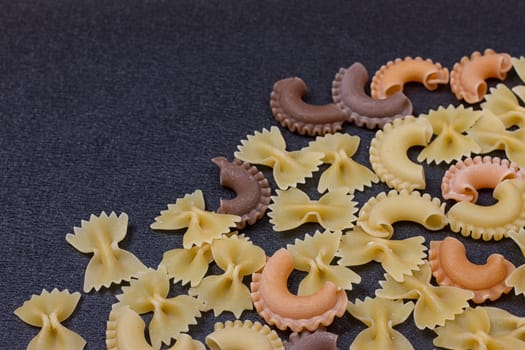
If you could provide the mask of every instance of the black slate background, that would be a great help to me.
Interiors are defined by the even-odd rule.
[[[338,69],[360,60],[372,74],[383,64],[398,57],[422,55],[450,68],[463,56],[489,47],[516,56],[525,55],[525,4],[521,1],[441,1],[437,2],[339,1],[143,1],[136,0],[0,1],[0,240],[0,349],[24,349],[38,330],[21,322],[12,311],[45,287],[82,291],[83,272],[91,256],[78,253],[63,239],[81,220],[104,211],[126,212],[130,219],[129,234],[121,246],[137,255],[147,266],[156,267],[165,250],[181,246],[183,231],[170,234],[152,231],[149,226],[161,210],[185,194],[202,188],[209,210],[217,208],[220,197],[233,195],[219,185],[218,170],[210,159],[221,154],[231,158],[240,140],[257,130],[276,125],[267,102],[274,81],[289,76],[301,76],[309,87],[309,103],[330,103],[331,82]],[[105,323],[118,286],[98,292],[83,293],[77,311],[63,324],[79,333],[88,341],[86,349],[105,349]],[[243,231],[269,254],[320,227],[310,224],[288,233],[274,233],[267,218]],[[405,92],[412,98],[416,115],[449,103],[458,104],[447,86],[430,93],[418,84],[409,84]],[[518,266],[524,262],[520,251],[510,240],[488,243],[461,238],[467,244],[469,258],[480,264],[493,252],[503,252]],[[355,268],[364,281],[348,293],[350,301],[373,294],[383,273],[378,264]],[[339,334],[339,347],[346,350],[364,326],[347,314],[328,329]],[[420,331],[409,321],[397,328],[409,338],[416,349],[432,349],[433,331]],[[452,232],[428,233],[416,225],[396,224],[396,239],[423,233],[428,240],[444,238]],[[360,151],[355,159],[369,165],[367,149],[373,133],[347,124],[343,131],[362,136]],[[524,317],[523,297],[510,294],[492,304]],[[189,332],[201,341],[211,331],[216,318],[208,311]],[[439,183],[446,166],[427,166],[428,192],[439,195]],[[304,146],[312,139],[283,132],[291,151]],[[360,206],[371,196],[386,189],[383,184],[355,195]],[[314,194],[317,176],[302,187]],[[520,81],[512,71],[506,83],[513,86]],[[244,312],[242,318],[259,319],[255,312]],[[173,295],[187,290],[179,285],[173,287]],[[233,319],[233,315],[225,312],[217,320]],[[295,274],[290,286],[296,286],[301,274]]]

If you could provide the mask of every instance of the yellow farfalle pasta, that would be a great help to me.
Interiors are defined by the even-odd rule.
[[[494,88],[490,88],[490,94],[484,97],[486,101],[481,106],[483,111],[489,111],[502,121],[505,127],[508,128],[515,126],[521,127],[525,126],[525,108],[521,106],[515,94],[505,84],[499,84]],[[512,89],[515,90],[519,93],[521,91],[521,87],[516,87]]]
[[[437,110],[432,110],[427,114],[420,115],[419,118],[424,118],[428,120],[432,126],[433,134],[437,136],[421,151],[417,158],[420,162],[425,161],[429,164],[433,161],[437,164],[444,162],[449,163],[453,160],[458,160],[473,153],[477,153],[481,150],[479,145],[464,134],[481,116],[481,111],[475,111],[471,108],[457,107],[451,105],[446,108],[440,106]]]
[[[515,71],[523,82],[525,82],[525,57],[522,56],[518,58],[515,57],[511,58],[511,60],[513,67]]]
[[[353,227],[353,222],[356,218],[354,214],[357,210],[356,206],[357,202],[352,201],[354,197],[346,193],[346,190],[340,189],[324,194],[319,200],[311,200],[306,193],[296,188],[291,188],[287,190],[277,190],[277,196],[272,196],[273,203],[269,206],[270,211],[268,215],[273,226],[274,231],[286,231],[298,227],[307,222],[317,222],[325,229],[337,231]]]
[[[167,210],[161,211],[161,215],[155,218],[155,222],[151,226],[152,229],[166,230],[175,230],[187,228],[183,238],[183,247],[189,249],[192,245],[196,245],[200,246],[204,243],[211,243],[212,240],[218,238],[224,233],[230,232],[230,228],[235,227],[237,222],[241,220],[239,216],[210,212],[205,210],[205,205],[202,191],[196,190],[194,193],[186,195],[182,198],[177,199],[175,204],[169,204]]]
[[[166,269],[170,277],[174,279],[174,284],[182,280],[182,286],[190,282],[192,286],[198,285],[208,271],[209,263],[213,260],[211,252],[211,248],[209,243],[204,243],[200,246],[194,246],[189,249],[173,249],[165,252],[159,266],[164,266]]]
[[[450,320],[463,311],[463,309],[469,306],[468,300],[475,296],[473,292],[454,287],[444,286],[437,287],[430,284],[431,274],[431,270],[428,261],[422,265],[418,271],[414,271],[412,275],[406,275],[403,282],[397,282],[388,275],[385,275],[386,280],[380,282],[382,289],[376,290],[376,296],[394,300],[399,299],[417,299],[414,310],[414,319],[416,326],[420,329],[428,328],[432,329],[440,325],[444,324],[446,320]]]
[[[345,266],[356,266],[365,264],[371,261],[375,261],[380,262],[384,270],[395,280],[399,282],[403,281],[405,275],[411,275],[413,270],[417,270],[419,265],[424,262],[426,246],[424,244],[425,240],[423,236],[418,236],[400,240],[391,240],[372,236],[357,227],[351,231],[346,233],[342,236],[340,245],[337,254],[340,258],[338,264]]]
[[[43,289],[41,295],[34,295],[20,307],[14,311],[15,315],[19,317],[24,322],[33,326],[41,328],[40,332],[32,339],[27,348],[29,350],[80,350],[84,348],[86,341],[81,336],[65,327],[61,323],[72,315],[80,299],[80,292],[71,293],[67,290],[60,291],[56,288],[49,292]]]
[[[217,322],[214,327],[214,331],[207,336],[205,341],[209,348],[213,350],[245,349],[256,350],[284,350],[285,348],[281,340],[275,331],[272,330],[266,325],[248,320],[243,321],[239,320],[232,321],[226,321],[225,323]]]
[[[306,178],[311,177],[313,172],[318,171],[318,166],[322,163],[323,153],[319,152],[314,152],[307,149],[303,149],[299,151],[286,151],[286,143],[278,127],[272,126],[269,132],[266,128],[261,132],[257,132],[253,135],[249,135],[246,140],[242,140],[237,152],[234,154],[236,158],[254,164],[260,164],[273,168],[273,173],[274,179],[280,189],[284,189],[295,186],[299,183],[304,183]]]
[[[135,279],[131,280],[130,285],[122,287],[123,294],[117,295],[119,303],[113,307],[120,307],[127,304],[132,310],[140,314],[150,312],[154,312],[149,325],[149,332],[151,343],[155,349],[159,349],[162,343],[169,344],[171,340],[178,337],[180,333],[188,331],[188,326],[197,324],[196,318],[201,316],[201,311],[203,307],[202,303],[191,296],[185,295],[180,295],[170,298],[168,298],[170,284],[167,272],[164,267],[160,267],[156,270],[149,269],[143,272]]]
[[[231,237],[224,237],[213,241],[211,247],[213,258],[218,266],[225,272],[221,275],[206,276],[200,283],[194,287],[190,288],[189,293],[195,296],[204,303],[204,309],[207,310],[213,309],[215,317],[219,315],[224,311],[230,311],[238,318],[244,310],[252,310],[253,307],[249,288],[243,284],[243,277],[251,274],[257,271],[263,267],[266,260],[266,256],[264,250],[250,242],[245,238],[237,236]]]
[[[522,264],[513,271],[511,275],[507,278],[505,282],[507,286],[513,287],[516,295],[525,294],[525,264]],[[514,231],[509,231],[509,237],[517,244],[525,258],[525,229],[520,228],[518,232]]]
[[[453,320],[448,320],[443,327],[437,327],[434,331],[437,335],[433,342],[437,346],[447,349],[462,350],[474,350],[481,349],[490,350],[513,349],[521,349],[525,348],[525,340],[522,338],[525,331],[525,318],[516,317],[508,312],[497,308],[479,306],[475,308],[468,308]]]
[[[386,238],[391,238],[394,232],[393,223],[400,221],[409,221],[419,223],[429,230],[435,231],[444,228],[448,222],[445,213],[445,204],[441,202],[438,198],[433,198],[428,194],[421,194],[417,191],[409,192],[405,190],[399,192],[392,190],[387,193],[383,192],[368,200],[359,212],[356,225],[369,234],[377,237]]]
[[[327,190],[332,191],[339,188],[344,188],[350,193],[356,190],[363,190],[365,186],[370,186],[379,181],[378,177],[369,169],[350,158],[356,153],[361,139],[357,136],[352,136],[348,134],[338,134],[328,134],[324,136],[318,136],[315,141],[309,143],[309,150],[324,153],[323,162],[331,164],[322,174],[319,180],[317,189],[319,193],[323,193]]]
[[[514,130],[507,130],[503,122],[499,118],[489,111],[485,110],[482,116],[468,132],[468,135],[474,139],[481,147],[481,153],[487,153],[496,150],[504,150],[506,155],[509,159],[522,167],[525,166],[525,129],[521,128]]]
[[[351,270],[341,265],[330,265],[330,264],[339,248],[342,234],[340,231],[334,232],[326,231],[322,233],[318,231],[312,236],[307,234],[303,240],[296,239],[293,245],[287,245],[287,249],[294,260],[294,268],[298,270],[308,272],[307,276],[300,282],[298,290],[298,295],[307,295],[312,294],[323,287],[327,281],[334,283],[337,287],[348,290],[352,290],[352,283],[360,283],[361,279],[360,276]]]
[[[133,254],[118,247],[118,243],[124,239],[126,235],[128,223],[128,216],[124,212],[118,217],[113,211],[109,216],[103,211],[99,217],[92,215],[89,221],[82,220],[81,227],[74,227],[74,234],[66,234],[66,241],[82,253],[94,253],[86,268],[84,279],[84,291],[88,292],[92,289],[99,290],[102,286],[108,287],[113,283],[118,283],[125,281],[145,270],[146,266]]]
[[[493,192],[493,197],[498,200],[494,205],[486,206],[464,201],[454,204],[447,213],[451,229],[455,232],[460,232],[465,236],[470,236],[475,239],[483,238],[483,240],[498,240],[508,236],[508,232],[513,230],[516,231],[525,225],[525,182],[520,179],[512,179],[504,181],[497,185]]]
[[[407,338],[401,333],[393,329],[393,327],[402,323],[409,317],[415,305],[411,302],[405,303],[376,297],[372,298],[366,297],[364,301],[358,299],[353,303],[348,304],[347,309],[350,314],[365,324],[368,328],[359,333],[350,346],[350,350],[366,350],[370,349],[393,350],[411,350],[413,347]]]

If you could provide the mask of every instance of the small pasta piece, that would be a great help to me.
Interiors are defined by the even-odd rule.
[[[225,323],[217,322],[214,327],[214,331],[207,336],[205,340],[206,344],[212,350],[246,349],[255,350],[285,350],[284,345],[276,332],[272,330],[266,325],[248,320],[243,321],[239,320],[232,321],[226,321]]]
[[[490,93],[485,96],[485,102],[481,104],[482,111],[489,111],[501,120],[506,128],[509,128],[513,126],[524,127],[525,125],[525,108],[520,105],[516,96],[512,91],[516,91],[518,95],[523,87],[523,86],[514,87],[513,90],[509,89],[505,84],[499,84],[494,88],[490,88]]]
[[[503,53],[497,53],[491,49],[486,49],[483,54],[477,51],[472,53],[470,57],[465,56],[458,62],[454,66],[450,76],[450,85],[453,92],[458,100],[464,99],[468,103],[476,103],[481,101],[485,95],[487,90],[487,84],[485,80],[489,78],[496,78],[504,80],[508,71],[512,68],[512,64],[510,55]]]
[[[351,159],[356,152],[359,146],[360,140],[359,136],[352,136],[348,134],[331,134],[316,138],[315,141],[310,142],[308,148],[312,151],[324,153],[323,162],[331,164],[321,175],[317,189],[320,194],[326,191],[333,191],[340,188],[344,188],[347,192],[351,193],[355,190],[362,191],[365,186],[371,186],[379,181],[378,177],[368,168]]]
[[[210,243],[214,239],[221,237],[222,234],[230,232],[230,228],[236,226],[236,223],[242,219],[238,216],[211,212],[205,210],[205,204],[203,194],[201,190],[196,190],[194,193],[186,195],[182,198],[177,199],[175,204],[169,204],[167,210],[161,211],[161,215],[155,218],[155,222],[151,226],[152,229],[159,230],[175,230],[187,228],[183,238],[183,247],[188,250],[194,245],[200,246],[205,243]]]
[[[347,310],[350,314],[365,324],[368,328],[359,333],[350,346],[350,350],[365,350],[370,349],[393,350],[413,350],[414,348],[406,337],[401,333],[392,328],[406,321],[414,309],[414,305],[412,302],[404,303],[399,300],[395,301],[377,297],[373,298],[366,297],[364,301],[357,299],[353,304],[349,302]]]
[[[507,278],[505,282],[507,286],[513,287],[516,295],[523,294],[525,295],[525,263],[515,269],[512,274]],[[521,250],[523,256],[525,257],[525,229],[521,228],[520,227],[519,231],[510,231],[509,236]]]
[[[218,267],[225,272],[221,275],[206,276],[200,283],[189,290],[189,294],[195,296],[203,302],[205,311],[213,309],[215,317],[219,315],[224,311],[230,311],[238,318],[244,310],[252,310],[253,307],[249,288],[243,284],[243,277],[251,274],[261,269],[264,265],[266,261],[266,256],[263,249],[253,244],[243,237],[237,236],[231,236],[213,240],[211,247],[212,255]]]
[[[450,225],[453,232],[460,232],[464,236],[470,236],[475,239],[482,239],[487,241],[492,239],[499,240],[504,237],[508,237],[508,231],[517,230],[525,225],[525,182],[519,179],[511,179],[502,182],[496,186],[493,193],[493,197],[498,200],[495,204],[486,206],[464,201],[454,204],[447,213]]]
[[[277,196],[272,196],[273,203],[269,206],[270,211],[268,215],[273,226],[273,231],[286,231],[298,227],[307,222],[316,222],[326,229],[335,231],[353,227],[353,223],[356,218],[354,214],[357,210],[353,195],[348,195],[344,189],[340,189],[325,193],[319,200],[310,200],[307,194],[297,188],[291,188],[287,190],[276,190]]]
[[[315,293],[305,296],[298,296],[289,292],[287,284],[288,278],[294,267],[293,257],[282,247],[269,258],[262,272],[252,274],[251,294],[254,305],[257,311],[265,320],[268,324],[273,325],[282,330],[289,328],[296,333],[304,330],[313,331],[322,326],[327,326],[331,324],[336,316],[341,317],[345,313],[348,300],[344,290],[336,287],[333,283],[327,282]]]
[[[123,281],[129,281],[131,277],[137,276],[141,272],[146,270],[146,266],[133,254],[118,247],[118,243],[124,239],[126,235],[128,223],[128,216],[124,212],[118,217],[113,211],[109,216],[103,211],[100,216],[91,215],[89,222],[81,220],[81,227],[74,227],[74,234],[67,234],[65,238],[67,242],[82,253],[94,253],[86,268],[84,279],[84,292],[88,292],[93,289],[97,291],[103,287],[108,287],[113,283],[118,284]]]
[[[423,118],[419,119],[412,116],[408,116],[402,119],[396,119],[391,123],[387,123],[382,130],[377,131],[376,135],[372,140],[370,146],[370,161],[372,168],[381,181],[385,182],[388,186],[397,190],[407,189],[409,191],[416,189],[424,189],[426,186],[424,170],[422,166],[411,161],[408,157],[407,153],[408,149],[414,146],[426,146],[429,142],[432,136],[432,127],[429,121]]]
[[[180,295],[170,298],[168,296],[170,286],[169,277],[164,267],[155,270],[149,269],[139,275],[137,279],[131,280],[130,285],[122,287],[123,294],[117,295],[118,303],[113,307],[121,307],[126,305],[139,314],[153,312],[149,327],[149,334],[152,345],[156,350],[163,344],[169,344],[171,340],[177,338],[181,332],[186,332],[190,328],[187,326],[197,324],[196,318],[200,317],[203,306],[200,301],[187,295]]]
[[[360,276],[351,270],[341,265],[330,265],[330,264],[339,248],[342,234],[340,231],[334,232],[326,231],[322,233],[318,231],[312,236],[307,234],[303,240],[296,239],[294,244],[287,245],[287,249],[294,260],[294,268],[298,270],[308,272],[307,276],[300,282],[298,290],[298,295],[307,295],[312,294],[323,287],[327,281],[334,283],[337,287],[347,290],[352,290],[352,283],[360,283],[361,279]]]
[[[399,282],[403,281],[405,275],[411,275],[413,270],[417,270],[424,261],[426,246],[424,245],[425,239],[421,236],[412,237],[401,240],[392,240],[375,237],[364,232],[360,228],[356,227],[351,231],[345,233],[342,237],[339,249],[336,255],[340,257],[338,264],[345,266],[357,266],[365,264],[371,261],[376,261],[380,263],[385,271],[395,280]]]
[[[416,326],[420,329],[428,328],[433,329],[437,326],[444,324],[446,320],[454,319],[458,314],[462,313],[465,308],[469,306],[468,300],[472,299],[474,294],[473,292],[454,287],[444,286],[437,287],[430,284],[431,274],[431,270],[430,266],[427,262],[411,275],[405,277],[403,282],[397,282],[386,274],[386,281],[379,281],[382,289],[376,290],[376,296],[393,300],[402,299],[417,299],[414,310],[414,319]]]
[[[371,86],[371,94],[373,98],[382,99],[392,95],[403,90],[404,84],[408,82],[418,82],[424,85],[427,90],[432,91],[438,88],[438,84],[447,84],[449,80],[449,72],[447,68],[443,68],[440,63],[435,63],[429,59],[405,57],[404,59],[399,58],[384,65],[378,70],[372,79]]]
[[[310,151],[306,148],[299,151],[286,152],[286,143],[278,127],[272,126],[269,131],[265,129],[261,132],[256,131],[254,135],[249,135],[246,140],[242,140],[237,152],[234,154],[236,158],[254,164],[259,164],[273,168],[273,176],[276,183],[280,189],[284,189],[295,186],[299,183],[304,183],[306,178],[311,177],[313,173],[318,170],[318,166],[322,163],[323,154],[319,152],[314,152]]]
[[[392,190],[387,193],[383,191],[375,197],[371,197],[359,211],[357,222],[357,226],[367,233],[373,236],[388,239],[392,237],[394,233],[393,223],[401,221],[410,221],[423,225],[426,229],[434,231],[444,228],[447,224],[447,218],[445,214],[445,203],[442,204],[438,198],[431,198],[430,194],[425,193],[421,195],[418,191],[408,192],[404,190],[400,192]]]
[[[519,58],[515,57],[511,58],[511,61],[515,71],[519,77],[520,77],[521,81],[525,83],[525,57],[521,56]]]
[[[475,111],[471,108],[466,109],[462,106],[456,107],[450,105],[446,108],[441,106],[436,110],[430,110],[428,114],[422,114],[418,118],[425,118],[430,122],[434,134],[436,138],[420,152],[417,158],[419,162],[425,161],[429,164],[434,161],[437,165],[442,162],[449,163],[453,160],[457,160],[472,153],[479,153],[481,149],[479,145],[473,140],[466,136],[465,132],[481,117],[481,111]]]
[[[213,260],[211,252],[211,248],[209,243],[204,243],[200,246],[194,246],[188,249],[173,249],[165,252],[159,265],[165,268],[169,276],[174,279],[174,283],[181,281],[183,286],[189,282],[194,286],[199,284],[208,271],[209,263]]]
[[[38,334],[32,339],[27,348],[29,350],[82,350],[85,346],[86,342],[81,336],[65,327],[61,323],[70,317],[74,311],[80,299],[80,292],[71,293],[67,290],[60,291],[56,288],[49,292],[43,289],[40,295],[32,295],[31,299],[15,310],[14,314],[26,323],[35,327],[41,328]]]
[[[474,292],[473,302],[479,304],[484,302],[488,299],[492,301],[497,300],[502,294],[510,292],[512,288],[505,285],[506,278],[515,270],[515,266],[509,261],[499,254],[493,254],[488,257],[486,264],[480,265],[474,264],[469,261],[466,255],[466,251],[464,245],[458,240],[452,237],[448,237],[441,241],[431,241],[429,255],[429,260],[433,274],[438,284],[444,286],[453,286]]]
[[[313,332],[306,331],[299,333],[294,332],[290,335],[288,341],[284,342],[285,350],[338,350],[337,343],[338,335],[327,331],[323,328],[320,328]]]

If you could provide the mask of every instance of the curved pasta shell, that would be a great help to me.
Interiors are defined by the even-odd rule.
[[[214,331],[206,337],[206,343],[211,350],[245,349],[262,350],[284,350],[284,346],[281,340],[275,331],[271,330],[267,325],[263,325],[258,322],[234,320],[236,321],[228,321],[224,323],[216,323]]]

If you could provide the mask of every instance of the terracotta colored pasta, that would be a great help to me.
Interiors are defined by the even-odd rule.
[[[290,335],[288,341],[284,342],[285,350],[339,350],[337,343],[338,335],[327,331],[323,327],[313,332],[306,331],[299,334],[295,332]]]
[[[438,336],[433,340],[434,345],[447,349],[461,350],[470,349],[484,349],[489,350],[512,349],[521,349],[525,347],[525,340],[523,340],[523,334],[525,331],[525,319],[518,317],[498,308],[477,306],[476,308],[467,308],[464,313],[460,314],[453,320],[448,320],[443,327],[439,327],[433,330]]]
[[[312,152],[307,148],[300,151],[286,151],[286,143],[280,131],[277,127],[271,127],[269,131],[265,129],[261,132],[257,132],[253,135],[249,135],[246,140],[242,140],[237,152],[235,152],[235,157],[244,161],[254,164],[259,164],[273,168],[273,173],[274,179],[280,189],[284,189],[295,186],[299,183],[304,183],[306,178],[311,177],[313,172],[318,170],[318,166],[322,163],[323,154],[319,152]]]
[[[525,225],[525,182],[519,179],[505,180],[496,186],[493,193],[493,197],[498,200],[495,204],[488,206],[479,205],[465,201],[454,204],[450,209],[447,214],[452,231],[459,232],[465,236],[470,236],[475,239],[483,238],[483,240],[498,240],[508,236],[508,231],[517,230]]]
[[[321,326],[327,326],[331,324],[336,316],[341,317],[345,312],[348,300],[345,291],[336,287],[332,282],[326,282],[324,286],[315,293],[307,296],[298,296],[293,294],[288,290],[287,283],[288,278],[293,269],[293,259],[285,249],[280,249],[268,260],[262,272],[253,274],[251,283],[252,297],[256,310],[265,320],[268,324],[273,325],[282,330],[289,328],[296,333],[304,330],[313,331]]]
[[[93,289],[97,291],[102,287],[108,287],[113,283],[117,284],[123,281],[129,281],[131,277],[136,276],[141,272],[145,270],[146,266],[133,254],[118,247],[118,243],[124,239],[127,233],[128,219],[127,214],[123,213],[119,216],[112,212],[109,216],[103,211],[99,217],[91,215],[89,221],[82,220],[81,227],[74,227],[74,234],[66,234],[66,241],[76,249],[83,253],[94,253],[86,268],[84,279],[84,291],[88,292]]]
[[[200,246],[194,246],[188,249],[173,249],[165,252],[159,265],[165,268],[169,276],[174,279],[174,283],[181,281],[183,286],[189,282],[194,286],[200,283],[208,270],[209,264],[212,260],[211,247],[209,243],[204,243]]]
[[[341,265],[330,265],[339,247],[342,235],[341,231],[335,232],[326,231],[322,233],[318,231],[312,236],[306,234],[304,240],[296,239],[294,244],[287,245],[287,249],[294,260],[294,268],[298,270],[308,272],[307,276],[300,282],[298,290],[298,295],[310,295],[322,288],[327,281],[334,283],[339,288],[347,290],[352,290],[352,283],[360,283],[361,279],[360,276],[351,270]]]
[[[188,250],[194,245],[200,246],[205,243],[209,243],[214,239],[221,237],[222,234],[230,232],[230,228],[236,226],[236,222],[240,222],[241,218],[235,215],[222,214],[206,211],[204,199],[202,191],[197,190],[193,193],[185,196],[176,200],[175,204],[168,204],[168,210],[161,211],[161,215],[155,218],[155,222],[151,226],[152,229],[163,230],[177,230],[187,228],[183,238],[183,247]]]
[[[497,157],[484,156],[486,157],[477,156],[473,158],[467,158],[451,166],[444,175],[441,186],[442,193],[444,199],[453,199],[457,201],[468,201],[473,203],[477,202],[478,196],[477,189],[488,188],[494,188],[500,183],[505,180],[518,178],[525,179],[525,173],[519,168],[517,164]]]
[[[216,157],[211,160],[220,167],[220,181],[221,185],[231,188],[235,193],[236,197],[232,199],[220,199],[220,206],[217,212],[220,213],[236,215],[242,218],[236,225],[236,229],[243,229],[247,224],[251,225],[263,217],[270,202],[271,189],[268,181],[258,169],[250,164],[236,159],[230,162],[224,157]]]
[[[472,53],[470,57],[464,56],[459,62],[455,64],[450,75],[450,82],[451,88],[458,100],[464,99],[468,103],[476,103],[481,101],[487,92],[487,84],[485,80],[489,78],[497,78],[503,81],[506,77],[506,73],[512,68],[511,56],[505,53],[497,53],[491,49],[486,49],[483,54],[477,51]]]
[[[473,298],[473,292],[454,287],[446,286],[441,286],[437,287],[430,284],[431,276],[431,269],[429,264],[425,263],[420,268],[411,275],[405,277],[403,282],[397,282],[385,274],[386,280],[379,282],[383,289],[376,290],[376,296],[394,300],[401,299],[417,299],[414,310],[414,319],[416,326],[420,329],[428,328],[432,329],[439,325],[443,325],[445,321],[453,319],[459,314],[463,312],[463,309],[469,306],[468,300]]]
[[[128,306],[112,307],[107,323],[106,334],[106,344],[107,350],[156,350],[146,340],[144,335],[145,323],[138,313],[134,311]],[[168,349],[171,350],[205,350],[204,345],[200,342],[192,339],[189,335],[181,333],[177,338],[176,344]]]
[[[438,84],[447,84],[449,80],[449,73],[447,68],[443,68],[440,63],[435,63],[429,59],[405,57],[404,59],[399,58],[384,65],[378,70],[372,79],[371,86],[371,94],[373,98],[382,99],[402,91],[405,83],[410,82],[417,82],[423,84],[427,90],[433,91],[438,88]]]
[[[27,347],[28,350],[82,350],[85,346],[86,342],[81,336],[65,327],[61,323],[70,317],[74,311],[80,299],[80,292],[71,293],[67,290],[60,291],[56,288],[49,292],[43,289],[40,295],[34,295],[20,307],[15,310],[14,314],[27,324],[41,329],[37,335],[30,342]]]
[[[414,146],[426,146],[429,142],[432,136],[432,127],[429,121],[425,119],[417,119],[412,116],[408,116],[402,119],[397,119],[392,123],[386,124],[383,129],[378,131],[372,140],[370,146],[370,162],[373,169],[380,179],[390,187],[399,190],[406,189],[410,191],[417,189],[424,189],[426,186],[424,170],[422,166],[411,161],[408,157],[407,153],[408,149]]]
[[[384,99],[376,99],[372,98],[366,94],[365,89],[369,77],[366,68],[360,63],[355,63],[346,69],[341,67],[332,84],[332,97],[335,104],[346,113],[350,121],[358,126],[372,129],[383,126],[387,123],[399,118],[412,114],[412,102],[402,92],[396,93]]]
[[[487,153],[496,150],[504,150],[507,157],[512,161],[516,163],[520,166],[525,166],[525,129],[521,128],[514,130],[507,130],[501,120],[489,111],[484,111],[483,115],[473,127],[468,131],[468,135],[474,139],[481,146],[481,153]]]
[[[245,237],[233,236],[231,237],[223,237],[212,242],[211,248],[213,258],[218,267],[225,272],[221,275],[214,275],[205,277],[200,283],[189,290],[189,294],[196,296],[199,300],[203,302],[205,311],[213,309],[215,317],[219,315],[224,311],[230,311],[238,318],[244,310],[252,310],[253,307],[249,288],[243,284],[243,277],[251,274],[261,269],[264,265],[266,261],[266,256],[264,250],[248,241]]]
[[[356,299],[355,303],[348,303],[348,310],[351,315],[365,324],[368,328],[359,333],[350,346],[350,350],[366,350],[370,349],[393,350],[413,350],[414,348],[406,337],[401,333],[392,328],[406,321],[414,309],[414,305],[412,302],[404,303],[399,300],[395,301],[376,297],[372,298],[366,297],[364,301]]]
[[[502,294],[510,292],[512,288],[505,285],[505,280],[515,269],[514,265],[499,254],[493,254],[488,257],[486,264],[482,265],[473,264],[468,260],[464,245],[458,240],[452,237],[448,237],[441,241],[431,241],[429,255],[429,259],[433,274],[438,284],[444,286],[454,286],[474,292],[473,301],[478,304],[485,302],[488,299],[492,301],[497,300]]]
[[[281,340],[275,331],[271,330],[267,325],[263,325],[258,322],[234,320],[236,321],[226,321],[225,323],[217,322],[214,327],[214,331],[206,337],[205,342],[211,350],[249,349],[252,350],[285,350],[284,346]]]
[[[520,96],[522,100],[525,98],[525,93],[523,90],[525,86],[515,86],[512,90],[503,84],[499,84],[494,88],[490,88],[490,93],[485,96],[485,102],[480,105],[484,111],[489,111],[500,119],[504,123],[505,128],[509,128],[513,126],[524,127],[525,125],[525,107],[521,106],[516,95]]]
[[[168,298],[170,286],[169,276],[164,268],[161,267],[156,270],[149,269],[138,276],[138,278],[131,281],[129,286],[122,287],[123,294],[117,295],[119,302],[113,307],[129,306],[131,310],[141,314],[149,312],[153,312],[149,327],[149,334],[152,345],[155,349],[159,349],[162,343],[169,344],[171,340],[177,338],[181,332],[187,332],[190,325],[198,324],[196,318],[200,317],[203,306],[199,301],[187,295],[180,295]]]
[[[472,110],[470,107],[466,109],[462,106],[456,107],[450,105],[446,108],[440,107],[436,110],[432,110],[427,114],[420,115],[419,118],[426,118],[432,126],[433,134],[437,136],[419,154],[417,158],[419,162],[425,161],[429,164],[434,161],[437,164],[444,162],[449,163],[453,160],[457,160],[472,153],[478,153],[482,150],[479,145],[464,133],[481,117],[481,112]]]
[[[433,198],[427,193],[421,194],[416,191],[411,192],[403,191],[399,192],[392,190],[387,193],[383,192],[379,193],[376,197],[371,197],[359,211],[357,222],[357,226],[370,235],[382,238],[391,238],[394,232],[393,223],[401,221],[410,221],[423,225],[426,229],[434,231],[444,228],[447,224],[447,218],[445,214],[445,204],[441,202],[438,198]]]
[[[363,265],[372,261],[376,261],[380,263],[385,271],[395,280],[399,282],[403,281],[405,275],[411,275],[413,270],[417,270],[424,261],[426,246],[424,245],[425,239],[421,236],[412,237],[402,240],[393,240],[375,237],[368,234],[357,227],[351,231],[347,232],[343,235],[337,255],[341,258],[337,263],[344,266],[356,266]]]
[[[362,191],[365,186],[370,186],[379,181],[378,177],[368,168],[351,159],[352,156],[356,153],[361,139],[357,136],[352,136],[348,134],[344,134],[336,133],[318,137],[314,141],[310,142],[308,148],[312,151],[324,153],[323,162],[331,165],[321,174],[317,188],[318,192],[323,193],[327,190],[332,191],[342,188],[351,193],[357,190]]]
[[[505,282],[507,286],[513,287],[516,295],[525,294],[525,264],[523,264],[518,267],[512,273]],[[509,231],[509,236],[521,250],[523,256],[525,257],[525,231],[522,227],[518,232],[514,231]]]
[[[345,189],[340,189],[325,193],[319,200],[310,200],[307,194],[296,188],[292,188],[283,191],[277,190],[277,196],[272,196],[273,203],[269,206],[270,210],[268,215],[273,226],[273,231],[286,231],[298,227],[307,222],[316,222],[326,229],[335,231],[353,227],[353,223],[356,218],[354,214],[357,210],[353,195],[347,195]]]
[[[302,135],[307,134],[311,136],[322,135],[339,131],[342,127],[343,122],[347,120],[347,115],[334,104],[330,103],[325,105],[313,105],[304,102],[302,98],[306,95],[307,89],[306,85],[303,80],[297,77],[281,79],[274,84],[270,99],[270,106],[275,119],[292,132],[296,132]]]

